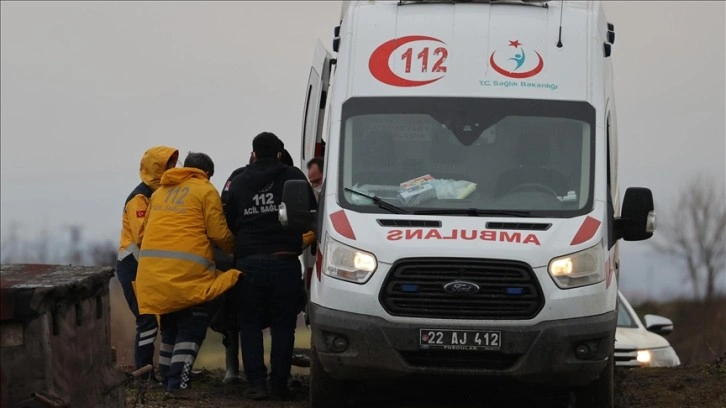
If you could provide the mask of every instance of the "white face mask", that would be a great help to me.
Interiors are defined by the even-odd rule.
[[[316,187],[313,187],[314,195],[315,193],[316,198],[318,198],[321,192],[322,188],[322,184]]]

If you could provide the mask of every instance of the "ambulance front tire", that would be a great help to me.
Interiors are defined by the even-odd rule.
[[[575,395],[576,399],[576,408],[614,408],[614,381],[615,373],[614,354],[611,352],[606,366],[598,379],[578,390]]]
[[[345,383],[332,378],[324,369],[321,363],[315,346],[311,344],[310,359],[309,396],[309,402],[310,408],[343,408],[348,406],[345,398],[344,387]]]

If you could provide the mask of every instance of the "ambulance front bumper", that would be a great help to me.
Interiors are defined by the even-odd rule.
[[[342,380],[369,380],[416,375],[455,375],[511,379],[533,384],[555,384],[559,386],[575,386],[584,385],[598,378],[605,367],[613,347],[616,324],[616,311],[600,315],[556,321],[546,321],[528,327],[510,326],[494,323],[467,327],[467,330],[500,332],[501,342],[497,350],[482,351],[433,349],[421,344],[422,329],[460,330],[461,326],[431,325],[392,323],[381,318],[329,309],[310,303],[312,339],[322,366],[332,377]]]

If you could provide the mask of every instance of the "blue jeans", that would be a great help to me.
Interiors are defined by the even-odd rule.
[[[162,381],[168,390],[191,388],[191,371],[194,363],[206,334],[208,325],[211,321],[216,303],[210,302],[167,314],[162,315],[160,319],[162,343],[160,348],[159,369]]]
[[[300,296],[301,266],[298,258],[279,258],[251,256],[236,260],[236,268],[245,272],[246,276],[238,281],[236,288],[240,305],[239,313],[243,364],[247,381],[250,386],[263,386],[267,381],[267,369],[264,362],[264,353],[262,329],[269,320],[272,340],[270,382],[273,387],[285,387],[290,373],[297,316],[300,311]]]
[[[122,260],[117,262],[116,270],[117,276],[122,287],[125,298],[131,311],[136,318],[135,357],[135,365],[137,369],[149,364],[153,364],[154,350],[154,343],[158,329],[157,320],[155,315],[146,314],[140,315],[138,309],[138,305],[132,282],[136,279],[138,263],[132,255],[128,255]],[[149,376],[153,376],[153,371]]]

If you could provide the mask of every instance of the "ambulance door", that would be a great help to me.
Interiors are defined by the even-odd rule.
[[[313,57],[313,63],[310,72],[306,91],[302,125],[301,146],[301,159],[300,168],[305,171],[307,161],[317,156],[324,156],[323,143],[322,139],[323,125],[325,109],[330,77],[332,57],[319,40],[316,45]]]
[[[332,57],[319,40],[315,48],[312,65],[306,91],[302,125],[300,167],[306,174],[306,165],[309,160],[317,156],[324,156],[324,146],[322,137],[325,117],[325,111],[332,65]],[[309,296],[309,290],[312,273],[316,258],[317,244],[305,249],[302,254],[303,273],[306,290]],[[306,310],[306,324],[309,318]]]

